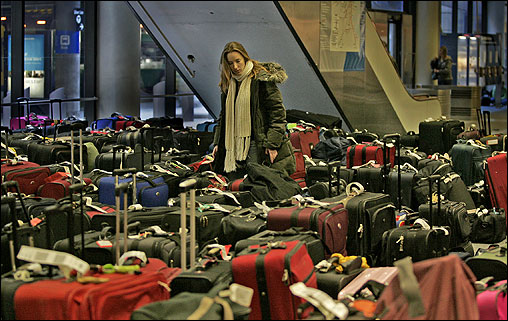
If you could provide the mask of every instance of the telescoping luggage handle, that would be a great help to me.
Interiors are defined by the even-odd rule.
[[[116,265],[120,265],[120,203],[120,196],[122,192],[124,194],[123,223],[123,240],[124,246],[123,253],[127,252],[128,248],[128,230],[127,223],[128,219],[127,198],[128,183],[124,183],[116,185],[115,189],[116,205],[116,222],[115,245],[115,249]]]
[[[195,248],[196,244],[195,227],[195,187],[197,180],[192,178],[184,181],[179,184],[179,186],[182,190],[180,195],[181,209],[181,215],[180,219],[181,223],[180,229],[181,245],[181,266],[182,272],[186,271],[187,269],[186,255],[187,251],[187,229],[186,225],[187,207],[187,191],[189,191],[190,205],[190,218],[189,216],[190,224],[190,269],[194,268],[195,260]]]
[[[8,204],[10,210],[12,222],[11,233],[11,237],[9,240],[9,249],[12,271],[16,271],[16,257],[15,252],[18,245],[17,242],[17,224],[18,224],[16,215],[15,200],[14,196],[2,196],[1,201],[2,204]]]
[[[137,176],[136,178],[137,169],[135,168],[128,168],[126,169],[117,169],[113,170],[113,174],[115,177],[115,186],[118,186],[119,180],[119,176],[122,176],[128,174],[132,174],[132,184],[133,188],[132,199],[132,204],[137,204]]]
[[[334,162],[327,163],[328,179],[328,185],[329,189],[328,193],[328,197],[332,197],[332,176],[333,168],[336,168],[336,173],[337,191],[337,195],[340,194],[340,187],[341,185],[340,180],[341,182],[340,171],[341,161],[332,161]]]
[[[73,202],[73,196],[75,192],[79,192],[80,194],[80,224],[81,244],[82,244],[81,249],[80,258],[84,260],[85,243],[84,236],[84,224],[85,226],[84,219],[83,198],[83,190],[85,186],[84,185],[82,179],[79,184],[74,184],[70,186],[69,185],[69,190],[70,204],[74,203]],[[72,216],[74,216],[73,213]]]
[[[384,143],[383,152],[383,159],[384,164],[383,168],[384,188],[385,194],[388,188],[387,184],[389,173],[389,169],[387,169],[388,158],[387,153],[390,154],[387,151],[386,145],[388,140],[393,141],[394,139],[396,146],[397,150],[397,154],[399,158],[398,166],[398,176],[397,180],[398,180],[397,184],[398,190],[398,209],[400,213],[402,206],[401,186],[400,155],[401,157],[400,150],[400,139],[401,135],[397,133],[393,134],[388,134],[383,137],[383,145]]]
[[[21,129],[21,117],[29,114],[30,113],[29,106],[29,98],[25,97],[20,97],[16,99],[18,107],[18,119],[19,129]],[[22,102],[24,101],[27,107],[27,114],[22,113],[21,110],[21,102]],[[27,121],[29,117],[27,115],[26,119]],[[25,120],[25,128],[27,123]]]
[[[437,183],[437,215],[440,215],[441,209],[441,202],[440,198],[441,190],[440,184],[441,176],[439,175],[432,175],[430,176],[422,179],[424,180],[428,180],[429,182],[429,222],[431,229],[434,225],[432,211],[433,204],[433,200],[432,185],[434,182]]]
[[[8,136],[10,131],[12,133],[11,129],[9,127],[5,126],[1,126],[0,129],[0,130],[5,132],[6,142],[5,147],[6,145],[6,157],[8,163],[9,155],[9,138]]]

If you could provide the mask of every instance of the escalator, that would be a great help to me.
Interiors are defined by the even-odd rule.
[[[406,89],[391,62],[372,21],[368,15],[365,24],[365,77],[357,84],[344,73],[340,75],[321,72],[309,52],[314,49],[308,40],[320,37],[319,33],[306,37],[301,33],[320,25],[319,17],[305,22],[306,29],[296,30],[290,15],[286,15],[284,8],[288,6],[320,6],[320,2],[278,1],[128,1],[129,5],[144,27],[172,61],[182,77],[212,117],[217,118],[220,112],[219,69],[220,55],[225,44],[231,41],[241,42],[252,58],[262,62],[275,61],[284,67],[288,75],[288,80],[279,86],[286,109],[294,109],[337,116],[343,120],[343,129],[347,131],[366,128],[378,133],[418,131],[418,125],[421,120],[431,117],[436,118],[441,115],[441,106],[437,99],[415,99]],[[346,95],[339,95],[337,91],[338,78]],[[344,96],[354,97],[355,103],[351,105]]]
[[[212,117],[217,118],[220,113],[220,93],[218,85],[220,74],[220,55],[226,43],[236,41],[242,43],[252,58],[262,62],[276,61],[283,66],[288,76],[287,80],[279,86],[286,109],[294,109],[335,116],[341,118],[344,130],[351,131],[351,125],[343,113],[339,104],[305,51],[297,40],[280,13],[276,3],[269,1],[128,1],[129,5],[144,28],[172,61],[182,77]]]

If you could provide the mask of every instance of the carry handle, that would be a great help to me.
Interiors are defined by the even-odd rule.
[[[397,169],[398,173],[397,179],[398,207],[399,213],[401,210],[402,204],[401,182],[400,159],[401,154],[400,151],[400,140],[401,136],[398,132],[393,134],[387,134],[383,136],[384,147],[383,151],[384,163],[385,163],[384,168],[384,179],[385,184],[384,185],[385,189],[384,190],[386,194],[387,190],[387,183],[389,174],[386,169],[387,159],[386,152],[387,154],[386,147],[386,142],[390,139],[395,141],[396,146],[397,150],[397,154],[399,158]]]
[[[116,176],[120,176],[131,173],[132,174],[136,174],[137,170],[136,168],[125,168],[123,169],[114,169],[113,171],[113,175]]]
[[[22,206],[23,212],[24,213],[28,223],[31,227],[31,221],[22,196],[20,191],[19,184],[17,181],[7,181],[1,184],[1,185],[6,195],[10,188],[14,187],[17,193],[19,199]]]
[[[152,150],[152,164],[154,164],[154,157],[155,147],[158,146],[159,148],[159,162],[163,161],[162,160],[162,152],[163,146],[162,142],[164,139],[164,137],[162,136],[156,136],[154,137],[153,138],[154,147]]]
[[[116,152],[120,150],[126,150],[127,148],[127,146],[125,145],[117,144],[112,147],[113,157],[113,170],[115,169],[116,165]],[[122,158],[123,160],[123,157]]]

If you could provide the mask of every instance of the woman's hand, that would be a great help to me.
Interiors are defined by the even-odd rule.
[[[268,147],[265,152],[268,156],[269,154],[270,162],[273,163],[278,154],[277,150],[268,149]]]

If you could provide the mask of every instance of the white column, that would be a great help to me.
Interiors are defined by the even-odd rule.
[[[416,86],[421,85],[432,85],[433,83],[431,75],[430,61],[435,57],[437,57],[439,52],[440,36],[440,1],[417,1],[416,20],[416,31],[415,64],[415,82]]]

